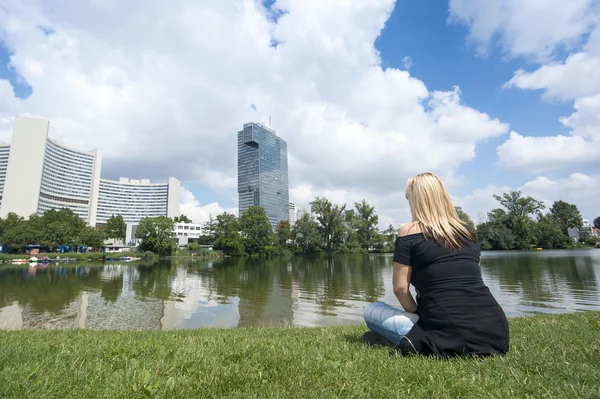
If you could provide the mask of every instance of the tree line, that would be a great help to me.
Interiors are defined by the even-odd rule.
[[[477,226],[477,236],[482,249],[493,249],[497,250],[514,249],[528,249],[538,247],[546,249],[568,249],[578,245],[569,235],[569,229],[578,228],[581,235],[579,245],[584,244],[594,247],[600,240],[596,237],[592,237],[590,229],[581,229],[583,225],[583,219],[577,206],[561,200],[555,201],[546,213],[546,206],[540,201],[529,196],[525,196],[519,191],[511,191],[500,196],[493,195],[501,206],[490,211],[484,221]],[[600,216],[593,221],[595,228],[600,228]]]
[[[297,253],[308,254],[322,252],[338,253],[363,252],[368,250],[388,252],[393,249],[396,231],[391,224],[383,233],[378,230],[379,219],[374,207],[365,200],[354,202],[354,209],[347,209],[345,205],[334,204],[324,197],[318,197],[311,203],[313,216],[305,213],[292,227],[288,221],[280,221],[274,230],[263,207],[253,205],[239,218],[229,213],[224,213],[210,219],[204,228],[205,235],[202,239],[202,244],[213,244],[215,248],[231,255],[272,255]]]
[[[65,208],[58,210],[48,210],[41,216],[34,214],[27,219],[10,212],[5,218],[0,218],[0,244],[4,245],[7,251],[11,253],[23,253],[32,245],[39,245],[40,249],[52,252],[64,247],[69,247],[74,251],[81,247],[99,248],[103,246],[105,237],[116,234],[108,228],[98,229],[90,226],[70,209]],[[123,238],[125,233],[123,228]]]
[[[200,244],[211,245],[229,255],[262,255],[330,253],[393,252],[397,230],[391,225],[383,231],[378,231],[379,219],[374,207],[364,200],[354,203],[354,208],[348,210],[346,205],[335,204],[323,197],[318,197],[312,203],[312,215],[304,214],[292,227],[288,221],[280,221],[274,230],[263,207],[251,206],[240,218],[227,212],[210,219],[203,228],[203,234],[198,243],[189,244],[188,249],[197,251]],[[501,206],[490,211],[484,220],[476,226],[468,215],[459,207],[455,207],[459,218],[476,231],[482,249],[527,249],[538,247],[548,249],[571,248],[576,245],[568,233],[569,228],[582,228],[583,221],[577,206],[560,200],[555,202],[546,213],[544,203],[517,191],[494,196]],[[89,226],[70,209],[64,208],[57,210],[48,210],[41,216],[35,214],[26,219],[10,212],[6,218],[0,218],[0,241],[10,253],[24,253],[29,245],[39,245],[40,249],[52,252],[65,245],[75,250],[81,247],[98,249],[103,247],[107,239],[126,241],[126,224],[121,216],[115,215],[99,228]],[[192,222],[185,214],[172,218],[164,216],[142,219],[136,230],[135,237],[140,240],[139,251],[149,251],[162,256],[171,255],[179,249],[175,241],[174,225],[179,222],[188,223]],[[599,239],[585,234],[590,232],[583,229],[581,240],[588,245],[596,245]],[[600,228],[600,216],[593,220],[594,227]]]

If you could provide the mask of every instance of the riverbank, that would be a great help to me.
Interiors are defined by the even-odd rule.
[[[144,257],[144,259],[158,259],[157,255],[150,253],[126,252],[119,253],[103,252],[95,252],[79,253],[72,252],[68,253],[41,253],[37,256],[38,258],[47,257],[52,260],[62,259],[64,261],[103,261],[107,259],[114,259],[124,257]],[[29,259],[31,255],[19,254],[0,254],[0,262],[9,263],[13,260],[20,259]]]
[[[192,397],[213,398],[232,397],[249,398],[370,397],[445,398],[468,397],[505,398],[511,397],[560,398],[600,397],[600,312],[582,312],[562,315],[549,315],[511,319],[511,351],[509,356],[482,360],[465,359],[446,361],[423,358],[389,358],[387,348],[372,349],[364,346],[360,339],[364,326],[305,328],[208,329],[169,332],[133,331],[26,331],[0,332],[0,397],[37,397],[52,398],[75,397]]]
[[[115,261],[128,257],[146,261],[151,260],[174,260],[181,259],[190,260],[220,258],[224,257],[220,251],[201,251],[196,253],[184,252],[180,252],[172,256],[162,257],[150,252],[146,252],[142,253],[138,252],[99,252],[77,253],[40,253],[37,258],[47,257],[52,260],[51,264],[61,264],[76,261],[96,262]],[[0,254],[0,268],[3,265],[11,265],[13,260],[28,260],[31,255],[19,254]]]

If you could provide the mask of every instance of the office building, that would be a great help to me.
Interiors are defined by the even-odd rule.
[[[0,143],[0,205],[1,207],[2,198],[3,194],[7,168],[8,164],[8,160],[10,151],[10,145],[5,143]]]
[[[112,181],[99,178],[101,174],[102,153],[98,150],[86,151],[78,151],[48,137],[49,121],[16,116],[11,144],[0,144],[0,217],[4,217],[11,212],[26,218],[33,214],[42,215],[46,210],[66,208],[70,209],[92,226],[104,223],[112,215],[122,215],[128,224],[137,223],[144,217],[166,216],[173,217],[179,215],[179,181],[171,177],[166,184],[152,184],[147,180],[128,180]]]
[[[172,217],[179,215],[179,202],[180,182],[176,179],[170,177],[167,183],[159,184],[153,184],[147,179],[138,180],[125,178],[120,178],[119,182],[100,178],[97,214],[97,224],[103,224],[113,215],[121,215],[127,224],[135,224],[147,217],[167,216]]]
[[[93,194],[100,178],[101,154],[97,150],[86,152],[74,150],[48,137],[49,121],[18,117],[15,118],[13,135],[9,151],[0,210],[0,216],[4,217],[11,212],[26,218],[33,214],[42,214],[49,209],[68,208],[90,224],[95,222],[96,198]]]
[[[276,135],[275,131],[258,123],[246,123],[238,134],[238,175],[239,217],[251,206],[256,205],[262,206],[265,210],[272,226],[275,227],[280,220],[289,220],[289,198],[287,152],[287,142]]]
[[[293,227],[295,225],[296,219],[296,215],[295,204],[290,202],[289,205],[289,222],[291,227]]]

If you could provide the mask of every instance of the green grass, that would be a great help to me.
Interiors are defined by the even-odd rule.
[[[361,326],[298,329],[288,328],[233,329],[227,330],[210,329],[172,332],[130,331],[30,331],[0,332],[0,397],[34,398],[127,398],[158,397],[225,398],[506,398],[600,398],[600,312],[511,319],[511,351],[508,356],[482,360],[466,359],[443,361],[419,357],[405,358],[389,357],[387,348],[368,348],[361,344],[360,337],[365,328]]]

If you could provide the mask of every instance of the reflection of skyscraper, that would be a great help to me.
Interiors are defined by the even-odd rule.
[[[238,134],[238,178],[239,212],[240,217],[250,206],[257,205],[264,207],[270,222],[274,226],[281,220],[289,220],[289,199],[287,149],[287,143],[275,134],[273,130],[257,123],[246,123]]]

